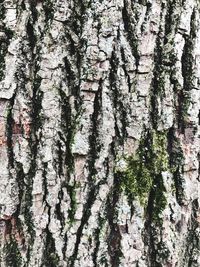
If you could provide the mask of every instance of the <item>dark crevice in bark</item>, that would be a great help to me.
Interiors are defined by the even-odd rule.
[[[72,185],[74,186],[70,185],[66,185],[67,191],[70,197],[71,204],[70,205],[70,209],[68,211],[69,223],[72,224],[73,224],[74,220],[74,218],[76,210],[77,203],[76,198],[76,194],[75,187],[76,189],[76,184]]]
[[[162,175],[162,171],[164,171],[167,165],[163,164],[163,160],[168,160],[164,158],[166,157],[166,152],[162,152],[166,149],[165,146],[165,134],[157,132],[152,133],[148,131],[144,138],[139,148],[140,156],[144,162],[150,173],[152,183],[148,198],[148,201],[145,212],[146,220],[145,222],[143,236],[147,251],[147,262],[148,266],[154,267],[161,266],[161,260],[167,262],[167,260],[169,253],[162,240],[162,229],[163,219],[161,215],[163,210],[166,208],[167,202],[165,195],[166,191]],[[159,235],[161,237],[159,242],[156,237]]]
[[[10,219],[6,220],[5,221],[5,242],[3,248],[3,259],[5,260],[6,266],[11,267],[18,267],[23,266],[24,262],[22,258],[22,256],[20,252],[21,250],[25,250],[25,246],[24,245],[25,241],[23,231],[22,225],[20,221],[17,217],[15,213]],[[0,262],[1,264],[1,259]]]
[[[3,20],[4,20],[5,16],[5,12],[6,10],[5,9],[4,0],[0,0],[0,19]]]
[[[88,154],[88,163],[89,175],[89,179],[92,179],[93,181],[95,174],[96,176],[97,172],[95,168],[95,162],[98,157],[98,153],[100,152],[101,148],[100,140],[98,140],[99,132],[98,134],[101,119],[100,114],[101,116],[102,102],[102,90],[103,90],[102,86],[102,82],[100,79],[99,84],[98,90],[96,93],[94,101],[94,106],[93,104],[94,109],[91,120],[92,124],[91,131],[91,135],[89,136],[89,140],[90,150]],[[89,183],[91,182],[90,180]]]
[[[200,182],[200,163],[198,169],[198,174],[197,181]],[[200,161],[200,151],[197,155],[198,161],[199,163]]]
[[[19,16],[21,16],[23,11],[26,10],[25,0],[23,0],[21,1],[16,3],[16,15],[17,19],[21,17]]]
[[[154,59],[155,65],[153,75],[152,85],[151,100],[151,111],[150,116],[151,114],[152,125],[154,129],[157,129],[157,125],[159,117],[158,107],[158,97],[160,97],[164,89],[164,82],[162,78],[163,68],[163,40],[159,37],[159,33],[156,40],[156,46]],[[159,32],[162,32],[162,30],[160,27]]]
[[[27,25],[27,31],[28,39],[30,44],[31,52],[33,53],[36,43],[37,39],[34,33],[34,27],[31,22],[29,18]]]
[[[101,242],[100,241],[100,237],[102,230],[103,227],[106,221],[106,214],[103,214],[103,217],[101,213],[99,213],[98,218],[98,227],[94,232],[95,245],[94,250],[92,255],[94,266],[94,267],[98,267],[98,255]],[[105,180],[106,180],[108,176],[110,171],[109,166],[109,160],[107,157],[104,163],[104,166],[106,171]],[[107,262],[106,258],[102,257],[100,260],[102,264],[103,263],[105,267],[107,267],[109,266]],[[102,182],[103,184],[103,181]]]
[[[43,181],[43,202],[45,202],[48,209],[48,213],[49,213],[51,208],[47,201],[46,202],[46,198],[48,194],[48,185],[46,175],[48,171],[48,164],[49,163],[45,162],[43,164],[43,171],[42,175]],[[48,218],[50,221],[50,216]]]
[[[109,177],[110,172],[110,168],[109,164],[110,156],[109,158],[107,157],[106,157],[103,163],[104,168],[105,172],[105,178],[103,182],[102,180],[102,185],[104,181],[105,182],[106,182],[108,177]]]
[[[61,128],[65,134],[64,135],[60,132],[58,132],[60,139],[64,142],[65,146],[65,154],[63,159],[64,163],[64,164],[67,168],[68,177],[65,178],[68,179],[69,175],[73,170],[74,166],[74,157],[71,150],[72,145],[76,127],[76,118],[73,119],[70,102],[69,101],[69,97],[61,90],[59,90],[61,105]]]
[[[184,156],[180,143],[179,139],[175,136],[176,131],[174,127],[171,127],[168,132],[168,136],[167,134],[168,140],[168,145],[167,150],[168,148],[168,154],[170,155],[169,160],[170,167],[172,172],[175,186],[176,192],[176,198],[179,205],[183,205],[184,193],[184,180],[182,176],[183,167],[184,161]]]
[[[147,218],[145,222],[145,226],[144,243],[147,245],[148,249],[148,254],[147,259],[148,261],[146,266],[153,267],[156,261],[156,251],[154,241],[154,230],[151,225],[152,223],[153,212],[154,204],[155,194],[154,190],[151,190],[149,196],[146,215]]]
[[[127,128],[127,108],[125,108],[123,101],[123,97],[120,92],[120,88],[118,85],[118,81],[117,70],[119,66],[119,60],[117,57],[115,50],[114,50],[111,57],[110,62],[111,68],[109,76],[111,91],[111,95],[113,104],[115,123],[115,128],[116,136],[118,139],[119,144],[123,145],[127,135],[126,126]],[[121,125],[122,125],[121,129],[119,128],[118,123],[118,118],[120,118]]]
[[[150,1],[146,0],[140,0],[139,3],[147,7],[146,8],[146,9],[144,21],[141,26],[141,32],[142,34],[145,30],[145,24],[146,24],[149,17],[149,15],[152,9],[152,3]]]
[[[165,18],[165,30],[164,43],[165,45],[168,41],[172,41],[167,38],[171,35],[169,34],[171,34],[175,35],[175,31],[174,31],[176,27],[177,27],[179,22],[179,18],[177,16],[175,12],[176,12],[177,4],[178,6],[177,1],[171,0],[167,2],[167,12]]]
[[[187,245],[184,259],[183,260],[183,261],[185,265],[183,266],[192,267],[198,267],[199,265],[198,256],[200,249],[200,239],[199,228],[199,224],[197,220],[197,215],[199,208],[198,198],[192,201],[192,213],[190,221],[190,225],[188,230],[187,243],[186,242]]]
[[[23,199],[23,195],[25,186],[25,176],[22,163],[15,161],[16,178],[18,186],[18,191],[19,203],[22,203]],[[21,214],[20,213],[20,204],[17,209],[17,215]]]
[[[96,196],[98,192],[98,185],[96,186],[92,186],[89,191],[88,193],[88,197],[86,202],[84,206],[83,213],[80,226],[79,227],[76,233],[76,242],[75,244],[73,253],[69,260],[69,267],[73,267],[75,262],[77,258],[79,246],[81,239],[83,230],[85,225],[86,225],[91,214],[91,208],[96,198]]]
[[[74,223],[73,222],[76,209],[75,190],[76,184],[73,186],[67,184],[70,176],[74,169],[74,156],[72,153],[72,146],[75,133],[78,122],[78,118],[80,111],[74,116],[72,112],[69,98],[61,88],[59,91],[60,96],[61,114],[61,126],[62,132],[58,132],[59,137],[62,142],[58,141],[57,144],[58,165],[58,173],[61,178],[65,174],[64,180],[61,185],[61,188],[59,194],[59,203],[61,202],[63,195],[63,187],[67,188],[67,190],[70,196],[71,202],[71,206],[69,212],[68,210],[69,215],[70,223]],[[60,210],[60,204],[58,204],[57,207],[57,214],[61,219],[62,230],[65,224],[65,219],[63,214]],[[63,151],[62,144],[64,144],[65,148]]]
[[[13,144],[13,127],[14,123],[13,116],[13,108],[16,95],[17,94],[14,94],[9,103],[7,110],[7,115],[6,132],[7,150],[8,157],[8,161],[9,167],[10,169],[14,168],[14,161]]]
[[[19,204],[16,211],[15,215],[15,219],[18,226],[21,225],[22,231],[21,229],[22,234],[27,228],[26,243],[28,247],[24,248],[26,251],[26,261],[28,265],[30,257],[35,233],[31,209],[32,203],[32,180],[35,175],[36,167],[37,143],[38,143],[36,133],[38,125],[39,119],[38,113],[40,109],[39,107],[40,103],[39,99],[36,95],[40,82],[36,76],[37,68],[34,59],[33,50],[36,44],[36,38],[34,34],[33,25],[33,20],[31,16],[28,21],[27,28],[27,35],[31,50],[31,56],[33,61],[31,62],[30,59],[25,51],[25,45],[21,44],[21,54],[23,58],[26,63],[26,66],[22,63],[18,68],[16,72],[15,77],[17,81],[17,91],[20,89],[26,100],[29,97],[25,86],[28,81],[30,81],[30,77],[24,72],[24,69],[33,67],[33,76],[34,80],[33,85],[33,98],[31,116],[32,122],[31,135],[26,137],[29,143],[30,148],[31,152],[30,154],[32,157],[29,172],[25,176],[23,169],[23,165],[15,159],[14,154],[12,161],[13,161],[12,165],[14,166],[16,173],[16,180],[18,184],[18,188],[19,192],[18,196],[19,198]],[[25,130],[23,125],[17,124],[13,121],[10,130],[14,134],[20,134],[24,135]],[[22,215],[24,219],[24,221],[18,218]],[[32,65],[30,67],[30,61]]]
[[[36,6],[34,2],[35,1],[29,1],[30,4],[31,14],[33,24],[36,22],[39,16],[37,15],[39,15],[37,11]],[[21,3],[21,7],[24,11],[26,7],[25,8],[25,4],[23,0]]]
[[[57,267],[59,263],[59,257],[56,252],[55,246],[55,242],[51,232],[49,230],[47,226],[46,233],[46,239],[44,248],[45,248],[43,255],[43,261],[41,265],[43,267]]]
[[[33,221],[33,215],[31,210],[32,202],[33,179],[35,176],[37,169],[37,164],[36,160],[38,152],[38,148],[39,140],[37,134],[38,129],[41,127],[41,123],[40,112],[42,108],[41,101],[42,103],[43,94],[39,89],[41,81],[41,79],[36,76],[36,68],[35,70],[33,88],[32,109],[31,118],[32,120],[32,124],[31,133],[29,138],[29,142],[31,154],[31,162],[29,171],[27,175],[26,174],[25,185],[23,195],[23,200],[21,204],[21,213],[24,215],[25,223],[28,229],[28,237],[27,260],[27,265],[28,263],[31,255],[32,245],[34,241],[35,235],[35,231]]]
[[[76,48],[75,50],[75,45],[73,39],[71,43],[66,49],[70,51],[71,51],[71,53],[75,52],[75,55],[70,56],[66,56],[64,59],[65,68],[66,78],[68,83],[69,91],[69,95],[71,95],[75,97],[74,102],[77,113],[79,112],[81,104],[80,91],[80,85],[81,81],[80,77],[82,62],[82,56],[78,49]],[[80,50],[82,49],[80,46]]]
[[[94,233],[95,245],[92,257],[93,257],[93,261],[94,267],[98,267],[99,266],[97,260],[100,244],[100,236],[102,229],[103,226],[105,222],[105,218],[102,218],[100,214],[99,213],[98,222],[98,227],[95,231]],[[104,266],[106,267],[106,265]]]
[[[68,238],[67,237],[67,233],[65,233],[63,238],[64,242],[64,243],[62,250],[63,258],[66,262],[66,253]]]
[[[168,132],[167,137],[168,141],[168,145],[167,150],[168,148],[168,154],[170,155],[169,159],[170,167],[172,168],[176,168],[183,164],[184,157],[180,142],[178,138],[176,136],[176,129],[173,127],[171,127]]]
[[[62,190],[61,190],[58,195],[58,200],[60,201],[56,204],[55,211],[56,216],[59,221],[61,225],[61,232],[63,231],[65,224],[64,225],[65,219],[63,212],[61,210],[61,202],[63,198],[63,194]]]
[[[64,60],[66,75],[68,81],[68,85],[70,89],[74,83],[74,81],[76,78],[76,74],[73,72],[71,64],[68,58],[66,57],[65,56]],[[72,94],[73,96],[73,92],[71,92]]]
[[[49,227],[51,215],[51,207],[48,203],[46,199],[46,198],[48,195],[48,184],[46,176],[48,169],[48,163],[43,163],[43,176],[42,174],[43,180],[43,202],[45,202],[46,206],[47,211],[48,209],[48,222],[45,231],[46,235],[46,239],[44,249],[42,262],[42,266],[47,266],[45,267],[51,266],[49,267],[54,267],[58,266],[59,260],[59,258],[56,252],[55,245],[55,241],[53,237],[51,232],[49,231]],[[58,216],[59,212],[55,214]]]
[[[65,187],[70,197],[71,205],[70,203],[70,208],[68,211],[68,219],[67,223],[72,226],[74,222],[74,217],[76,210],[76,204],[77,206],[76,199],[76,195],[75,190],[76,184],[73,186],[69,185],[66,180],[66,182],[63,182],[62,185],[61,189],[58,195],[59,202],[56,205],[55,215],[57,216],[61,225],[61,231],[63,238],[64,244],[62,248],[63,258],[65,261],[66,259],[66,251],[68,243],[68,241],[67,232],[65,232],[63,231],[65,227],[66,223],[66,219],[62,210],[61,202],[63,201],[64,192],[63,190]]]
[[[138,50],[138,39],[136,35],[134,27],[135,27],[135,23],[133,20],[133,15],[132,17],[129,13],[128,7],[127,0],[124,0],[124,6],[122,11],[122,15],[124,26],[124,28],[127,33],[128,40],[131,48],[132,50],[133,56],[135,57],[136,63],[136,72],[137,72],[139,64],[140,56]]]
[[[58,177],[60,177],[61,178],[64,174],[63,166],[64,166],[65,155],[63,147],[63,142],[64,144],[62,134],[59,132],[60,141],[59,139],[56,143],[56,148],[57,160],[55,159],[56,162],[55,167],[57,169]]]
[[[54,9],[53,7],[54,1],[50,0],[42,0],[42,3],[45,15],[47,26],[49,22],[50,23],[51,23],[54,17]]]
[[[88,197],[86,202],[84,206],[82,220],[81,218],[81,223],[77,231],[76,237],[76,241],[73,254],[70,259],[70,267],[73,267],[78,254],[78,250],[81,239],[83,229],[86,224],[87,223],[91,213],[91,208],[96,198],[101,181],[99,181],[97,185],[94,184],[96,172],[95,166],[95,162],[97,158],[100,147],[98,143],[98,134],[99,116],[101,111],[102,99],[102,84],[100,79],[98,91],[96,93],[94,103],[94,109],[91,120],[92,124],[91,130],[91,134],[89,138],[90,150],[88,154],[88,165],[89,175],[88,179],[89,185]]]
[[[116,76],[117,68],[119,64],[119,60],[116,58],[115,51],[113,51],[112,54],[110,62],[111,68],[109,79],[110,79],[110,86],[112,91],[113,91],[112,95],[113,99],[114,114],[115,120],[115,130],[116,136],[120,137],[120,131],[117,124],[117,120],[116,115],[118,96],[117,97],[118,92],[116,88]]]
[[[198,115],[198,121],[199,119],[198,124],[199,126],[200,124],[200,109]]]
[[[90,6],[92,1],[89,2],[80,0],[74,0],[74,6],[72,12],[73,15],[69,18],[70,28],[79,36],[81,36],[83,29],[84,23],[87,17],[86,16],[86,12],[89,7]]]
[[[157,125],[159,121],[158,104],[158,98],[162,100],[165,96],[165,78],[166,74],[169,74],[172,80],[172,75],[176,61],[176,56],[173,49],[172,44],[175,37],[176,32],[180,18],[180,14],[176,15],[176,8],[177,4],[173,1],[167,2],[167,7],[164,5],[162,5],[161,15],[161,21],[163,14],[163,9],[167,8],[167,12],[165,16],[165,24],[163,28],[162,24],[159,29],[159,32],[157,36],[154,60],[155,65],[153,75],[151,98],[151,116],[153,128],[157,130]],[[167,47],[171,47],[168,52]]]
[[[129,94],[131,91],[131,85],[132,85],[130,81],[130,76],[127,70],[126,65],[127,62],[125,57],[125,53],[123,47],[121,47],[121,55],[123,63],[122,66],[123,69],[126,77],[127,77],[127,82],[129,90]]]
[[[8,28],[4,22],[6,9],[5,8],[4,1],[1,0],[0,3],[0,23],[1,21],[0,29],[1,35],[3,32],[3,36],[1,36],[0,41],[0,81],[4,79],[5,62],[5,58],[8,48],[9,45],[14,33],[10,28]]]
[[[183,177],[183,169],[180,165],[180,168],[179,166],[173,174],[173,177],[175,185],[176,191],[176,198],[179,205],[184,205],[184,185],[185,181]]]
[[[190,92],[194,86],[193,82],[194,76],[194,64],[195,60],[193,56],[193,53],[196,36],[196,16],[195,11],[194,9],[191,17],[190,28],[190,36],[184,35],[185,43],[184,47],[181,61],[182,65],[183,87],[183,89],[179,92],[178,99],[178,126],[182,134],[183,132],[184,134],[186,128],[190,125],[187,121],[187,112],[189,107],[190,101]]]
[[[163,196],[163,192],[165,192],[165,189],[161,175],[155,175],[154,180],[154,185],[151,190],[149,196],[148,203],[146,211],[145,232],[144,237],[144,241],[148,248],[148,266],[151,267],[161,267],[162,265],[158,260],[159,258],[162,262],[163,261],[167,260],[168,256],[168,251],[163,242],[162,241],[162,219],[159,215],[159,214],[163,209],[165,207],[166,203],[165,197]],[[158,243],[157,239],[157,235],[161,236],[161,239]]]
[[[26,251],[27,249],[27,248],[25,244],[25,239],[24,232],[23,223],[19,217],[23,210],[24,196],[25,186],[26,188],[25,180],[25,176],[23,168],[23,165],[19,162],[15,161],[16,179],[18,186],[18,193],[19,203],[20,203],[17,208],[16,212],[14,215],[14,219],[16,222],[16,229],[18,232],[18,243],[20,237],[20,246],[22,250]]]
[[[21,255],[19,250],[18,245],[15,239],[15,237],[10,237],[10,240],[7,242],[6,243],[4,247],[5,260],[6,264],[7,267],[19,267],[23,266],[22,264],[22,260]]]
[[[117,203],[118,203],[121,191],[121,187],[120,176],[119,178],[117,174],[115,174],[114,179],[114,183],[112,191],[108,197],[107,202],[107,214],[106,216],[108,220],[110,228],[110,232],[108,237],[107,240],[108,247],[108,251],[110,258],[110,266],[114,267],[118,267],[120,264],[120,259],[123,255],[121,251],[121,234],[119,228],[119,226],[116,221],[118,216],[117,211]]]
[[[69,49],[70,55],[71,57],[76,56],[77,56],[78,50],[77,52],[76,46],[79,45],[75,43],[70,33],[66,31],[66,38],[69,42],[70,41]],[[67,72],[67,75],[71,74]]]
[[[35,32],[35,23],[37,22],[38,16],[36,8],[33,2],[31,0],[30,6],[31,10],[31,14],[28,20],[26,27],[27,38],[30,46],[31,60],[30,64],[33,66],[35,65],[35,60],[37,56],[38,58],[39,51],[37,45],[37,36]],[[29,62],[29,61],[28,57],[27,60],[24,62]],[[26,56],[26,53],[25,54]]]
[[[64,60],[66,75],[66,79],[67,77],[68,84],[70,91],[70,95],[72,95],[78,97],[79,91],[78,80],[77,73],[74,72],[76,71],[74,71],[72,66],[73,62],[67,57],[65,57]]]
[[[99,263],[100,261],[102,265],[103,263],[105,267],[108,267],[109,265],[106,258],[103,255],[100,259],[98,263],[98,257],[99,249],[101,244],[100,240],[100,236],[102,231],[102,229],[106,221],[106,219],[107,215],[103,213],[104,214],[99,213],[98,220],[98,228],[94,231],[94,235],[95,245],[94,250],[92,256],[93,262],[95,267],[99,266]],[[106,183],[106,178],[108,177],[110,169],[109,166],[109,159],[107,158],[104,163],[105,170],[106,170],[105,181]],[[103,180],[102,183],[104,183]],[[99,184],[100,186],[100,183]]]

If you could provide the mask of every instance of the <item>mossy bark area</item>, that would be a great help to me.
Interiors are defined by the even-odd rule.
[[[200,220],[199,197],[199,161],[200,141],[199,137],[200,75],[200,2],[196,0],[184,1],[177,0],[159,1],[104,0],[100,1],[36,0],[9,1],[0,1],[0,267],[16,266],[37,267],[43,266],[90,267],[166,267],[198,267],[200,260],[200,247],[199,226]]]

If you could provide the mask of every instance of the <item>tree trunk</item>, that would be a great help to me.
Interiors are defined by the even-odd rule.
[[[200,0],[55,0],[0,0],[0,203],[0,266],[13,267],[23,266],[32,267],[42,266],[79,267],[160,267],[200,267],[200,262],[199,156],[200,136]]]

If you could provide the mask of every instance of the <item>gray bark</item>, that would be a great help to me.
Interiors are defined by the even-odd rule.
[[[32,267],[42,266],[127,267],[139,267],[158,266],[173,267],[200,266],[199,152],[200,116],[200,2],[196,0],[98,0],[0,0],[0,221],[0,266],[13,267],[23,266]]]

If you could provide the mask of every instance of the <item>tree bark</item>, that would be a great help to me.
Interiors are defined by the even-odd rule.
[[[23,266],[32,267],[42,266],[91,267],[160,267],[200,267],[199,149],[200,145],[200,2],[196,0],[70,0],[0,0],[0,185],[0,266],[13,267]]]

